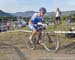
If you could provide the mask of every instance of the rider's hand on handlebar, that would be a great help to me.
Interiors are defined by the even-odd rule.
[[[47,24],[42,24],[44,23],[40,22],[36,25],[46,26],[47,28]]]
[[[42,22],[38,22],[37,25],[42,25],[43,27],[43,23]]]

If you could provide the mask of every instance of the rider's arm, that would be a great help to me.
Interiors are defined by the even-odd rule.
[[[37,15],[37,13],[33,14],[33,15],[29,21],[29,24],[32,24],[32,21],[35,20],[35,19]]]
[[[30,18],[29,23],[30,24],[32,25],[32,20]]]

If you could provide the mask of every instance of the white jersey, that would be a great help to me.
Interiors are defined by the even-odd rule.
[[[56,13],[56,17],[58,17],[62,14],[59,13],[61,12],[57,10]]]

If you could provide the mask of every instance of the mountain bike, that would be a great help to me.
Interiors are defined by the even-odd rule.
[[[48,51],[53,52],[57,52],[59,50],[60,46],[60,39],[58,35],[54,32],[48,32],[48,30],[44,28],[42,27],[44,26],[39,25],[40,29],[37,33],[33,38],[33,40],[32,38],[33,43],[32,45],[28,39],[28,42],[29,48],[37,49],[36,48],[38,44],[40,45]],[[41,43],[40,44],[38,43],[40,39],[41,37]],[[40,34],[41,31],[41,36]]]

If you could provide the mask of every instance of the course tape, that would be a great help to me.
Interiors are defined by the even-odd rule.
[[[16,32],[20,32],[31,33],[33,31],[25,30],[12,30],[12,31],[0,32],[3,33],[7,33]],[[53,31],[53,32],[60,34],[61,33],[65,34],[66,33],[75,33],[75,31]],[[52,31],[50,32],[50,30],[48,33],[51,33]]]

